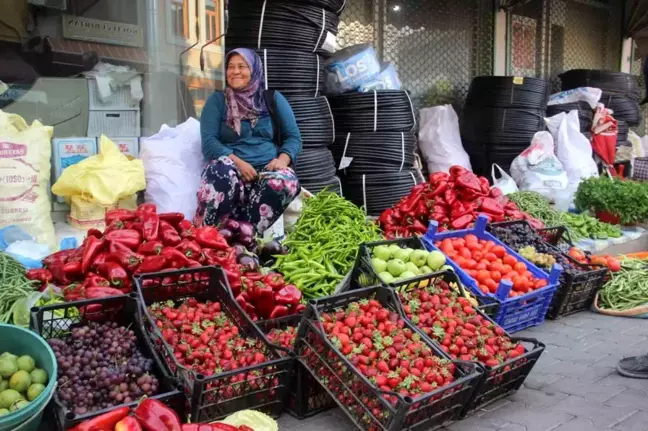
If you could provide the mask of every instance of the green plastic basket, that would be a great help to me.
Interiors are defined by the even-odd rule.
[[[18,356],[25,355],[31,356],[36,362],[37,367],[47,371],[49,378],[47,386],[40,396],[26,407],[10,414],[0,417],[0,431],[20,430],[25,431],[37,430],[45,407],[51,398],[57,381],[57,365],[54,353],[45,340],[35,333],[17,326],[0,324],[0,353],[7,351]]]

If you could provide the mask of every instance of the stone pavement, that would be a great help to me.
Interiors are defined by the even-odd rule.
[[[555,321],[547,321],[541,326],[521,332],[516,335],[536,338],[546,344],[546,349],[522,388],[512,396],[492,404],[470,417],[445,427],[444,431],[610,431],[648,431],[648,381],[623,378],[615,372],[616,362],[622,357],[648,353],[648,323],[640,319],[629,319],[604,316],[589,312],[583,312]],[[339,431],[356,429],[341,410],[335,409],[300,422],[285,413],[279,420],[280,431]]]

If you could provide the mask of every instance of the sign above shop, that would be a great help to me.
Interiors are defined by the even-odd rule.
[[[116,45],[135,47],[144,47],[144,41],[143,29],[139,26],[135,25],[87,18],[69,15],[63,15],[63,38],[97,42]]]

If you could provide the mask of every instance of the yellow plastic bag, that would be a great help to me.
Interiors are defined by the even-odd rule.
[[[0,111],[0,229],[9,225],[16,225],[35,237],[40,243],[48,245],[53,251],[57,249],[54,227],[51,218],[51,206],[48,187],[50,177],[51,139],[53,128],[36,121],[29,126],[21,116]]]
[[[253,410],[242,410],[244,411],[239,411],[229,416],[223,420],[215,423],[221,422],[233,426],[238,427],[245,425],[256,431],[278,431],[278,425],[276,421],[266,414]]]
[[[60,177],[52,188],[52,192],[57,195],[68,198],[75,196],[80,196],[88,200],[104,206],[109,206],[128,196],[135,194],[146,187],[143,162],[137,159],[130,160],[120,152],[117,146],[109,139],[102,135],[100,139],[100,151],[98,155],[89,157],[82,161],[65,169]]]

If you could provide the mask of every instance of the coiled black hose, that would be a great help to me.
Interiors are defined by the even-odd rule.
[[[298,5],[302,5],[306,4],[311,5],[317,7],[324,8],[339,15],[344,9],[346,5],[346,0],[269,0],[270,2],[277,3],[282,3]]]
[[[547,106],[546,113],[547,117],[551,117],[562,112],[568,113],[573,110],[578,111],[578,115],[581,131],[587,131],[591,130],[592,121],[594,113],[589,103],[581,101],[580,102],[551,105]]]
[[[313,182],[309,181],[300,181],[301,187],[302,187],[312,194],[316,194],[320,192],[325,189],[333,192],[339,195],[339,196],[343,196],[343,192],[342,185],[340,178],[335,176],[330,179],[323,181],[317,181]]]
[[[465,107],[463,114],[461,128],[462,139],[480,143],[491,142],[495,143],[499,142],[508,144],[523,141],[529,142],[535,133],[546,129],[544,120],[545,110],[506,108],[485,108]]]
[[[336,36],[339,22],[338,15],[325,9],[305,4],[300,5],[253,0],[231,2],[229,9],[229,27],[226,41],[228,49],[239,47],[245,47],[254,49],[271,48],[292,50],[330,55],[332,50],[327,49],[327,37]]]
[[[560,75],[562,90],[568,90],[580,87],[589,87],[600,88],[603,92],[621,94],[634,100],[638,101],[640,97],[640,91],[637,79],[634,75],[621,72],[615,72],[602,70],[574,69],[566,72]]]
[[[343,172],[350,177],[369,173],[384,172],[396,172],[409,171],[413,166],[415,159],[414,153],[416,144],[416,139],[413,133],[401,132],[379,132],[375,133],[349,134],[338,137],[331,148],[338,168],[346,165]]]
[[[324,181],[328,181],[337,174],[334,159],[332,153],[326,148],[314,148],[312,149],[304,150],[297,158],[295,162],[295,172],[301,182],[308,182],[315,183]]]
[[[325,97],[310,98],[298,97],[287,97],[296,119],[302,139],[304,148],[315,148],[330,145],[335,139],[335,131],[333,118],[328,101]]]
[[[404,196],[408,195],[412,187],[418,183],[416,174],[412,171],[404,171],[402,172],[368,174],[353,176],[342,176],[342,180],[344,196],[358,206],[364,206],[368,215],[377,216],[386,209],[391,207],[395,204]]]
[[[605,106],[613,111],[613,117],[618,120],[625,121],[630,127],[638,126],[641,120],[641,115],[639,106],[637,101],[624,95],[604,92],[600,100]]]
[[[287,97],[316,97],[320,95],[324,87],[324,70],[321,66],[322,62],[320,56],[316,54],[274,49],[262,49],[256,51],[262,60],[266,79],[265,85],[267,89],[278,90]]]
[[[545,107],[550,95],[550,84],[547,80],[533,78],[483,76],[474,78],[471,82],[466,101],[466,106],[480,107],[523,108],[541,109]]]
[[[386,90],[363,93],[350,93],[328,98],[335,120],[337,132],[346,133],[385,132],[408,132],[413,130],[416,124],[415,115],[410,97],[406,91],[392,90]]]
[[[617,126],[618,131],[617,138],[617,142],[622,142],[627,141],[628,136],[629,132],[629,126],[627,122],[619,120]]]

